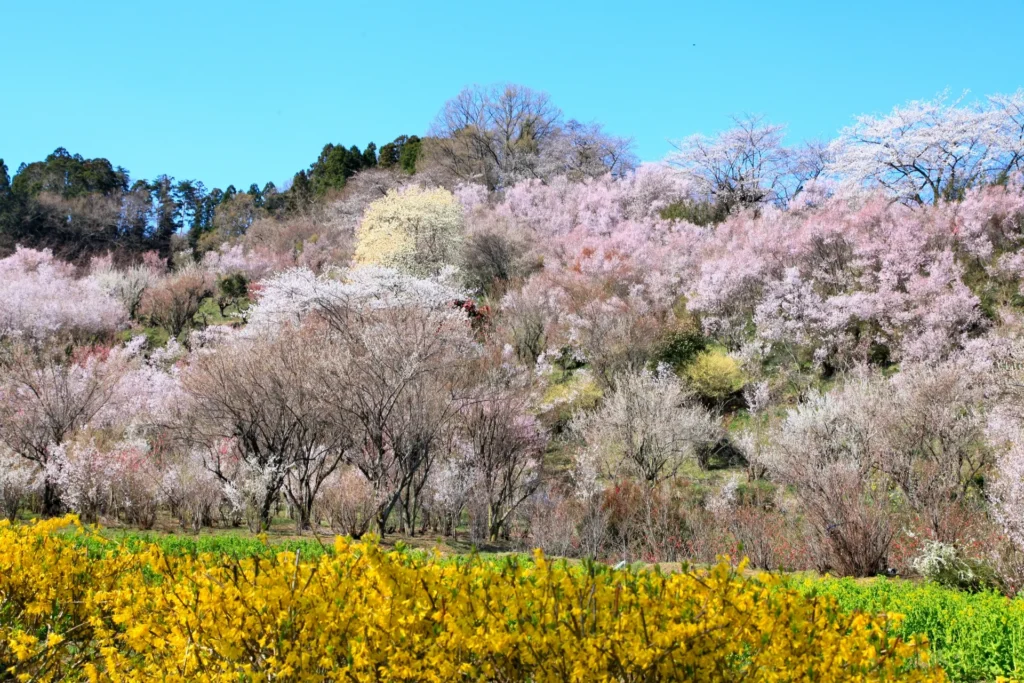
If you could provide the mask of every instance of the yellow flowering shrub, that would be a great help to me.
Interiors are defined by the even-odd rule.
[[[746,578],[724,564],[708,571],[674,574],[551,563],[538,553],[532,562],[512,559],[493,563],[476,557],[452,559],[386,551],[371,542],[336,541],[335,552],[309,562],[292,553],[238,560],[212,555],[168,555],[155,546],[137,553],[109,541],[99,551],[58,532],[77,520],[71,517],[24,526],[0,525],[0,662],[17,680],[306,681],[642,681],[665,680],[716,681],[945,681],[943,672],[928,665],[926,643],[893,638],[890,617],[842,613],[830,598],[804,598],[769,575]]]
[[[691,364],[684,371],[692,386],[697,393],[706,398],[714,400],[722,400],[734,393],[743,389],[746,382],[746,378],[739,363],[733,358],[720,349],[711,349],[699,353]]]

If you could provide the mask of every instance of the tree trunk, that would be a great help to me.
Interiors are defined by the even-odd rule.
[[[54,517],[60,514],[62,506],[60,498],[60,494],[56,484],[48,477],[44,480],[43,501],[43,508],[42,513],[44,517]]]

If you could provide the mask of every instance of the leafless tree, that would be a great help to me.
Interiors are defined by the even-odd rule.
[[[461,430],[471,448],[470,462],[477,475],[475,483],[479,490],[477,494],[486,497],[487,522],[486,527],[490,542],[509,537],[509,524],[511,517],[519,507],[536,489],[540,482],[540,459],[548,441],[543,429],[529,411],[530,397],[521,380],[501,377],[502,373],[494,373],[480,390],[482,395],[465,408],[460,416]]]
[[[542,176],[565,175],[574,181],[597,177],[610,173],[615,176],[621,176],[635,168],[637,164],[637,158],[632,152],[633,139],[614,136],[606,133],[599,123],[584,123],[569,119],[542,150]]]
[[[237,340],[200,357],[183,376],[183,385],[193,405],[182,426],[189,441],[204,452],[207,466],[229,487],[238,487],[238,463],[244,465],[242,472],[259,480],[258,490],[253,492],[253,524],[264,529],[270,525],[273,508],[282,489],[296,511],[299,529],[310,528],[313,503],[322,484],[344,459],[349,435],[327,414],[322,382],[323,335],[308,329],[267,338]]]
[[[474,86],[465,89],[446,103],[432,125],[428,145],[428,154],[457,178],[482,183],[492,190],[524,178],[539,177],[540,150],[558,131],[562,113],[551,102],[547,94],[514,84],[503,84],[488,87]]]
[[[60,445],[75,431],[85,425],[102,410],[112,398],[122,366],[116,359],[106,360],[98,356],[76,359],[61,358],[57,354],[45,351],[34,351],[16,345],[0,358],[0,441],[16,454],[43,467],[49,462],[53,446]],[[43,514],[59,515],[61,507],[59,492],[51,477],[47,476],[43,485]]]
[[[356,440],[349,460],[371,482],[377,502],[376,521],[379,532],[385,534],[392,512],[399,506],[402,525],[408,533],[414,533],[420,494],[435,460],[449,446],[452,421],[467,398],[468,362],[475,350],[464,316],[457,309],[420,305],[392,305],[378,306],[336,296],[320,301],[320,313],[332,332],[332,346],[343,357],[327,360],[322,376],[331,413],[352,426]]]
[[[212,275],[194,266],[189,266],[165,278],[146,290],[139,305],[139,313],[148,317],[153,323],[164,327],[175,337],[192,324],[204,298],[211,292],[214,284]]]
[[[468,87],[446,103],[431,126],[430,135],[425,141],[425,156],[455,179],[483,184],[492,190],[514,184],[520,180],[565,175],[577,180],[611,173],[620,175],[636,166],[631,140],[607,134],[599,124],[571,120],[563,123],[561,110],[553,105],[547,94],[513,83],[485,87],[477,86]]]

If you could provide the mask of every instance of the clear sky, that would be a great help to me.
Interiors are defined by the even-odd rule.
[[[789,126],[790,140],[832,135],[859,113],[879,113],[909,99],[930,97],[946,88],[981,95],[1024,88],[1024,0],[840,1],[685,1],[571,2],[523,0],[508,2],[372,2],[339,0],[162,2],[0,0],[0,45],[7,64],[0,89],[0,154],[13,172],[20,162],[41,159],[60,145],[88,157],[102,156],[129,169],[133,178],[167,175],[203,180],[208,187],[282,181],[311,163],[326,142],[381,145],[400,134],[423,134],[442,103],[468,84],[510,81],[547,91],[569,118],[601,121],[611,133],[633,136],[641,159],[656,160],[669,150],[668,140],[727,127],[731,113],[759,113]]]

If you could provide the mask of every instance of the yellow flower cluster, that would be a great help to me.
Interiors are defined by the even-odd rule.
[[[310,562],[288,552],[275,557],[234,560],[221,556],[174,556],[153,547],[137,553],[110,542],[77,542],[59,530],[78,521],[72,517],[22,526],[0,523],[0,660],[7,675],[21,680],[206,681],[670,681],[945,681],[943,671],[929,667],[924,642],[903,642],[889,635],[890,617],[842,613],[830,599],[804,599],[771,576],[744,577],[724,564],[706,572],[667,574],[548,562],[539,552],[533,561],[427,557],[385,550],[371,542],[336,541],[334,553]]]

